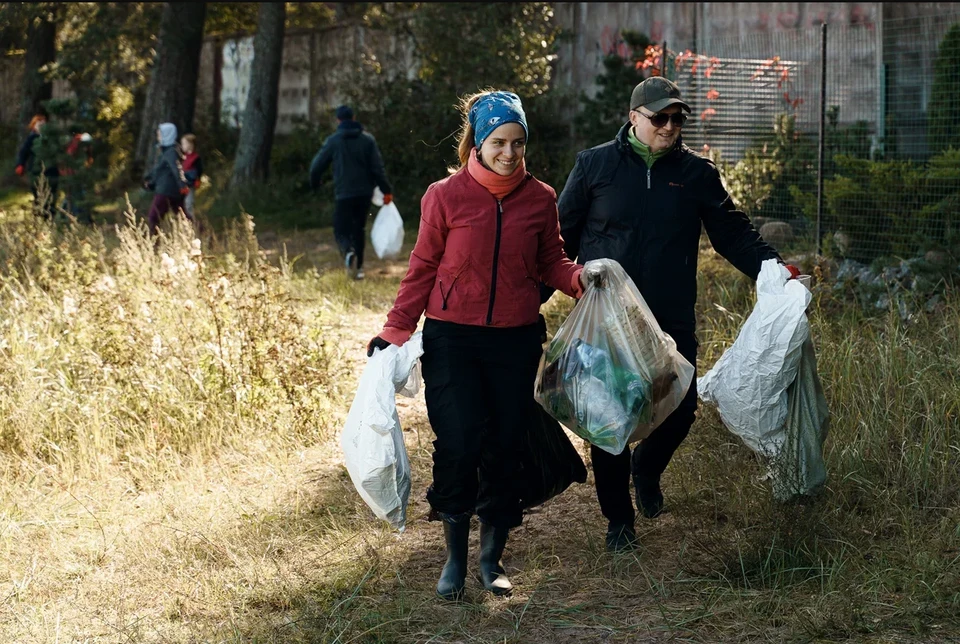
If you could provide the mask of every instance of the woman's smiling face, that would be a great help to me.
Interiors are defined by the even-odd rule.
[[[524,157],[526,142],[526,133],[523,127],[518,123],[512,122],[497,127],[481,144],[480,153],[481,160],[486,167],[499,175],[508,176],[514,172]]]

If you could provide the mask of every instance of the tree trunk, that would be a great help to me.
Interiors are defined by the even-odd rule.
[[[55,61],[56,53],[55,41],[56,37],[56,6],[48,11],[38,11],[38,16],[31,16],[27,28],[27,43],[24,61],[24,70],[18,132],[18,147],[27,136],[26,127],[42,102],[52,98],[52,82],[46,79],[40,70],[45,65]]]
[[[156,141],[156,129],[161,122],[174,122],[180,135],[192,131],[206,8],[206,3],[170,2],[165,5],[160,26],[156,56],[147,89],[146,97],[132,169],[133,176],[138,178],[151,163]]]
[[[232,187],[267,179],[269,172],[269,163],[278,111],[278,94],[283,50],[285,11],[285,3],[260,3],[257,32],[254,38],[254,58],[252,62],[248,96],[241,123],[241,129],[231,183]]]

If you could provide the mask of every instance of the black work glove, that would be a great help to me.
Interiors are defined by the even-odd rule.
[[[367,356],[372,357],[375,349],[383,350],[390,346],[390,343],[379,336],[375,336],[368,344],[367,347]]]

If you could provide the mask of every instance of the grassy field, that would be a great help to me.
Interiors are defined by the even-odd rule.
[[[894,312],[866,313],[849,302],[846,293],[819,286],[810,313],[821,374],[833,416],[826,452],[829,479],[822,496],[804,504],[775,504],[762,463],[705,407],[664,478],[669,513],[637,524],[642,543],[634,555],[612,557],[603,550],[604,527],[590,479],[534,511],[511,536],[504,563],[517,589],[509,599],[485,595],[471,573],[465,605],[440,604],[432,593],[443,559],[441,527],[425,521],[432,437],[421,396],[398,401],[413,469],[409,527],[400,535],[387,530],[361,502],[342,466],[338,438],[363,363],[365,342],[380,329],[405,268],[402,262],[370,261],[364,283],[346,280],[327,230],[263,231],[245,216],[197,241],[186,225],[173,225],[157,250],[141,229],[124,223],[74,231],[31,221],[14,196],[0,198],[0,451],[0,642],[337,642],[941,642],[960,641],[960,299],[951,290],[938,307],[904,320]],[[703,249],[699,314],[702,374],[730,344],[752,305],[752,285],[707,248]],[[571,304],[558,294],[545,308],[554,331]]]

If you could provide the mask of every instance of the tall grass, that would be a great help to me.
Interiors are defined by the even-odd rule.
[[[249,215],[225,233],[215,249],[205,248],[186,220],[175,220],[156,242],[137,224],[131,209],[110,247],[97,229],[54,225],[34,217],[0,226],[0,308],[7,312],[0,320],[0,455],[53,463],[89,477],[120,464],[147,479],[183,458],[210,456],[221,446],[273,436],[314,440],[320,438],[330,401],[325,388],[338,369],[320,327],[304,317],[309,310],[290,306],[293,279],[285,265],[272,266],[261,258]]]
[[[960,634],[960,377],[960,296],[950,288],[940,309],[925,312],[920,299],[911,318],[904,320],[896,309],[879,315],[860,308],[854,297],[820,282],[809,312],[819,368],[832,414],[825,454],[829,480],[819,496],[788,504],[774,501],[766,464],[727,430],[714,409],[701,405],[699,419],[663,478],[669,513],[656,521],[637,520],[641,546],[634,556],[611,557],[603,551],[603,522],[590,485],[575,486],[524,522],[508,544],[507,570],[518,585],[512,599],[496,600],[468,588],[469,604],[461,610],[440,605],[430,597],[442,560],[440,542],[420,541],[410,548],[435,554],[383,551],[338,567],[339,590],[323,606],[331,615],[320,642],[497,641],[519,642],[586,641],[895,641],[928,642],[954,641]],[[732,343],[755,301],[753,284],[706,247],[702,252],[698,308],[701,376]],[[555,331],[573,304],[558,295],[544,308],[550,329]],[[417,448],[414,459],[429,481],[428,451]]]
[[[438,604],[432,593],[444,558],[440,529],[425,521],[431,433],[421,399],[400,404],[413,473],[408,529],[400,537],[385,530],[358,498],[343,468],[336,437],[369,335],[376,332],[394,295],[403,266],[371,263],[366,282],[348,282],[342,270],[293,272],[287,261],[266,262],[247,216],[213,240],[198,240],[186,221],[172,221],[156,245],[129,214],[110,235],[28,219],[0,221],[0,478],[0,632],[13,641],[420,642],[727,641],[955,641],[960,632],[960,295],[948,288],[938,308],[903,319],[898,311],[867,313],[845,294],[819,284],[809,312],[819,367],[832,415],[825,451],[829,478],[820,496],[793,505],[774,502],[764,464],[706,407],[663,478],[669,513],[654,521],[637,520],[641,547],[631,556],[608,556],[591,479],[547,503],[511,534],[504,563],[517,588],[511,598],[491,598],[473,578],[478,543],[472,534],[467,604]],[[752,283],[706,248],[702,252],[698,309],[701,375],[730,346],[754,304]],[[573,303],[559,294],[543,309],[554,331]]]

